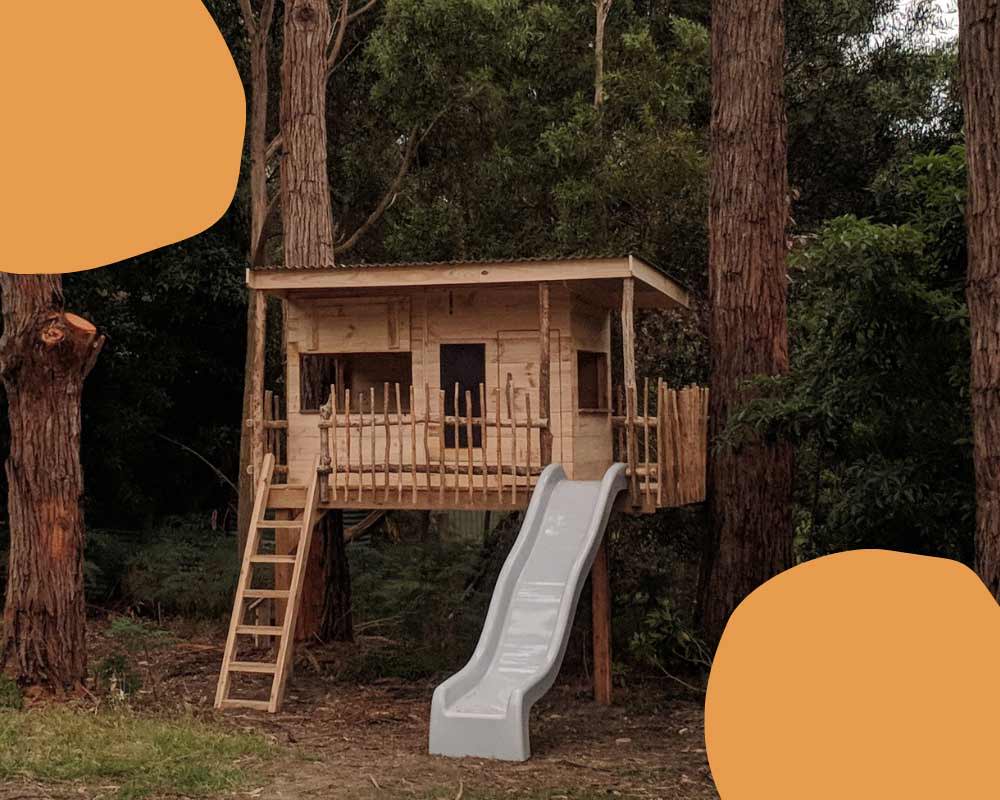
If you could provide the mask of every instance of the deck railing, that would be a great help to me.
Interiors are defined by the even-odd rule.
[[[476,408],[472,392],[456,387],[451,393],[450,415],[444,389],[383,384],[379,407],[375,390],[334,392],[320,411],[319,426],[324,502],[342,502],[369,508],[410,504],[471,508],[500,505],[525,506],[542,468],[541,435],[548,421],[534,417],[533,392],[510,383],[500,391],[489,391],[480,383],[475,393],[480,413],[466,413]],[[708,421],[708,389],[696,386],[674,389],[647,379],[639,386],[617,387],[610,419],[613,433],[613,459],[628,465],[629,504],[646,509],[681,506],[704,501],[706,492]],[[264,406],[265,451],[275,454],[275,481],[288,479],[288,425],[279,396],[267,391]]]
[[[266,453],[274,454],[274,464],[272,483],[283,483],[287,481],[289,471],[288,462],[288,420],[283,416],[281,398],[272,391],[265,391],[263,411],[264,445]]]
[[[670,390],[662,379],[654,384],[646,378],[640,388],[635,385],[617,388],[612,423],[615,430],[615,460],[627,463],[632,505],[648,507],[675,507],[703,501],[706,495],[709,390],[703,387],[692,386]]]
[[[455,386],[449,399],[443,389],[383,383],[380,408],[375,387],[360,392],[332,387],[328,402],[320,410],[320,465],[325,475],[324,502],[355,502],[375,506],[432,499],[442,506],[477,507],[486,503],[525,504],[542,469],[540,434],[549,422],[533,415],[532,393],[509,382],[504,389],[489,391],[480,383],[475,391]],[[452,413],[447,413],[450,398]]]

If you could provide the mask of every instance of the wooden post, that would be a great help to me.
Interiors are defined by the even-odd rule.
[[[636,385],[635,346],[634,313],[634,278],[628,277],[623,279],[621,320],[623,355],[623,367],[625,388],[627,393],[628,388]]]
[[[594,561],[591,574],[592,598],[592,633],[594,697],[597,704],[610,705],[612,700],[611,645],[611,598],[609,580],[607,543],[602,541]]]
[[[539,416],[546,421],[544,427],[540,429],[540,461],[543,468],[551,462],[553,443],[550,394],[550,324],[551,320],[549,283],[542,281],[539,286]],[[516,466],[516,456],[514,461]]]
[[[264,404],[264,382],[267,305],[266,296],[262,290],[254,290],[253,301],[255,305],[254,322],[253,352],[251,370],[252,401],[251,406],[251,418],[248,422],[252,427],[252,454],[251,469],[256,483],[259,479],[265,451]]]
[[[321,422],[319,427],[320,439],[320,468],[323,472],[320,484],[320,496],[321,502],[327,502],[329,497],[332,462],[330,450],[330,432],[329,428],[332,412],[331,404],[335,395],[331,393],[330,401],[320,407],[319,412]]]
[[[389,412],[390,408],[390,388],[388,382],[384,382],[383,391],[383,411],[384,433],[384,466],[385,464],[383,483],[383,502],[388,502],[389,496],[390,476],[391,450],[391,432]]]

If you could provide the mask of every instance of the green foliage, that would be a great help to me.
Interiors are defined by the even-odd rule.
[[[150,613],[210,617],[222,615],[230,608],[239,567],[234,539],[229,535],[208,529],[190,518],[170,518],[147,534],[145,544],[128,560],[122,582],[122,595],[134,608]]]
[[[484,546],[467,542],[397,543],[377,539],[371,544],[351,546],[349,552],[354,580],[352,590],[355,618],[361,632],[386,636],[391,646],[370,648],[349,666],[348,675],[360,680],[391,676],[412,679],[428,677],[437,672],[457,668],[470,653],[480,631],[495,579],[507,551],[500,543],[510,544],[509,536],[501,534]]]
[[[711,666],[711,651],[694,631],[686,615],[680,614],[671,600],[664,597],[645,617],[639,630],[634,633],[630,642],[630,652],[637,660],[669,675],[667,667],[671,662],[679,662],[705,669]],[[647,598],[639,597],[638,602],[645,602]]]
[[[214,797],[247,787],[253,780],[250,770],[273,756],[273,750],[262,737],[222,732],[192,719],[165,720],[146,718],[124,712],[102,713],[79,713],[56,707],[29,714],[0,711],[0,782],[24,779],[46,783],[76,782],[105,788],[110,784],[118,787],[114,795],[121,800],[134,800],[154,796]]]
[[[108,694],[113,698],[119,699],[134,693],[142,687],[143,681],[131,658],[123,653],[112,653],[101,659],[94,670],[98,690]]]
[[[129,617],[121,616],[114,619],[105,634],[114,643],[116,650],[101,660],[95,673],[101,686],[122,696],[131,694],[141,688],[143,681],[140,675],[140,668],[144,667],[147,681],[152,685],[154,693],[158,691],[158,679],[154,656],[155,652],[169,646],[174,640],[169,632],[155,627],[148,623]]]
[[[861,217],[876,213],[870,188],[879,173],[893,163],[906,163],[918,154],[944,149],[960,140],[962,127],[961,108],[955,82],[957,53],[953,42],[931,43],[941,13],[928,0],[912,3],[889,0],[794,0],[787,4],[786,104],[788,109],[790,182],[798,197],[793,213],[798,224],[811,231],[833,216],[852,214]]]
[[[737,446],[746,433],[789,436],[799,444],[799,536],[803,555],[816,555],[857,547],[885,547],[971,560],[974,505],[968,391],[968,325],[963,293],[960,234],[964,177],[957,150],[947,155],[918,159],[900,171],[889,213],[906,220],[896,226],[847,216],[829,222],[793,260],[793,371],[787,378],[757,381],[758,395],[734,415],[723,446]]]
[[[19,687],[16,682],[4,675],[0,674],[0,713],[4,710],[20,710],[23,703],[23,697]]]

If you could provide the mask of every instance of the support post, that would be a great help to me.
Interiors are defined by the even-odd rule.
[[[539,287],[539,416],[546,421],[540,431],[540,466],[544,467],[551,463],[553,442],[550,394],[550,331],[551,323],[549,282],[540,282]],[[531,436],[530,428],[527,435]]]
[[[252,426],[252,456],[250,468],[255,482],[259,479],[259,471],[264,458],[266,433],[264,427],[264,381],[266,342],[267,300],[263,290],[253,290],[254,314],[253,354],[251,366],[251,418],[246,422]]]
[[[602,705],[610,705],[612,701],[611,612],[611,599],[609,579],[607,543],[602,541],[593,564],[591,574],[592,602],[592,635],[594,700]]]
[[[624,381],[626,389],[636,385],[634,312],[634,278],[628,277],[623,279],[621,318]]]

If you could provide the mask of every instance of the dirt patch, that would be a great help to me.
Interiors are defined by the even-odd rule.
[[[283,711],[274,715],[249,711],[216,712],[212,707],[224,636],[221,628],[187,627],[174,629],[177,644],[156,654],[158,681],[155,691],[147,685],[131,700],[137,710],[150,713],[190,713],[229,728],[260,733],[289,749],[289,759],[279,761],[248,796],[286,800],[294,798],[525,798],[572,798],[625,797],[699,800],[716,797],[705,755],[701,702],[692,694],[678,695],[672,687],[654,682],[616,692],[615,705],[607,709],[592,702],[587,686],[579,680],[559,683],[534,709],[531,723],[533,758],[526,763],[506,763],[480,759],[455,760],[427,755],[428,721],[433,682],[408,682],[384,679],[363,686],[343,679],[343,663],[355,647],[366,648],[364,639],[355,646],[301,649]],[[91,637],[94,660],[103,656],[110,646],[96,625]]]

